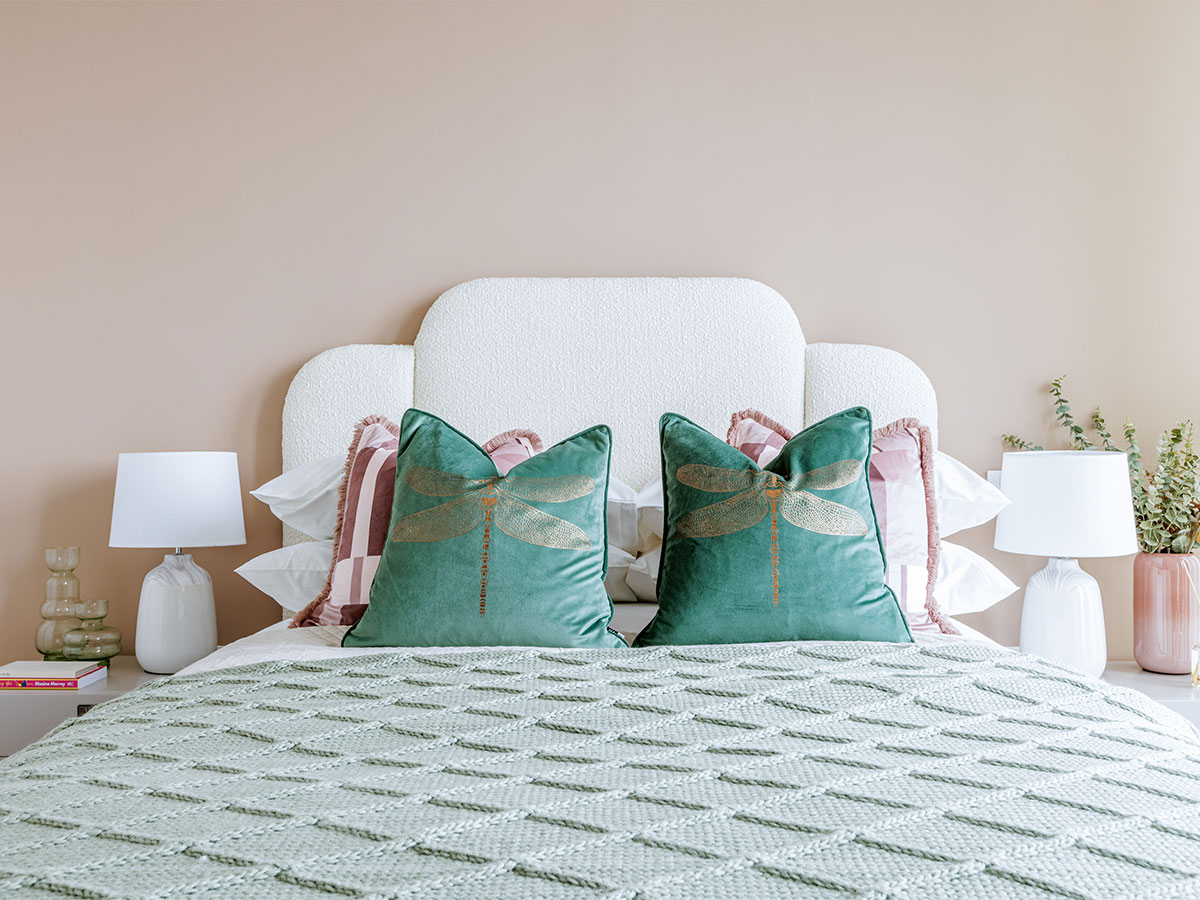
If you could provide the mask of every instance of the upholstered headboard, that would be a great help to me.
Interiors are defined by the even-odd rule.
[[[793,309],[777,292],[754,280],[731,278],[489,278],[465,282],[443,293],[427,313],[413,346],[352,345],[320,353],[297,373],[288,391],[283,414],[283,469],[344,451],[357,421],[374,412],[397,418],[411,405],[435,413],[480,442],[514,426],[532,428],[550,444],[601,421],[613,427],[612,475],[637,488],[659,475],[658,419],[664,411],[680,412],[723,437],[732,412],[752,406],[787,424],[807,424],[852,405],[867,405],[878,424],[913,415],[937,431],[937,401],[929,380],[915,364],[897,352],[867,345],[807,344]]]

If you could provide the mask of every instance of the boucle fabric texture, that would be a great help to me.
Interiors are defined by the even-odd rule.
[[[282,468],[284,472],[313,461],[346,454],[346,438],[355,423],[372,414],[383,414],[397,420],[413,403],[414,350],[410,345],[343,345],[324,351],[305,363],[291,381],[284,402],[282,418]],[[287,546],[309,539],[285,523],[282,542]]]
[[[415,341],[414,404],[446,419],[474,438],[494,434],[515,422],[534,423],[548,446],[601,421],[613,429],[612,475],[637,490],[660,474],[656,424],[664,410],[674,409],[715,433],[727,423],[729,411],[752,402],[796,422],[805,418],[805,340],[794,310],[776,291],[756,281],[739,278],[646,278],[484,278],[462,283],[444,292],[426,313]],[[521,358],[520,377],[514,377],[513,358]]]
[[[642,898],[646,900],[865,896],[879,898],[1171,898],[1200,896],[1200,748],[1186,723],[1144,697],[1052,663],[981,644],[942,642],[913,645],[813,643],[577,651],[498,649],[425,653],[413,650],[352,659],[270,663],[158,680],[67,723],[0,766],[0,896],[295,898]]]

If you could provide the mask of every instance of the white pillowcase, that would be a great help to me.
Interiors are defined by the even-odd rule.
[[[982,611],[1014,593],[1018,588],[1007,576],[985,558],[960,545],[944,541],[940,545],[938,575],[933,593],[939,608],[945,615],[958,615]],[[924,566],[889,566],[887,582],[907,610],[912,611],[924,605],[927,573]]]
[[[627,584],[626,580],[629,568],[634,561],[634,555],[610,544],[608,548],[608,567],[605,580],[605,588],[611,600],[615,602],[634,602],[637,598]]]
[[[330,456],[290,470],[251,492],[252,496],[267,504],[276,517],[299,532],[319,540],[332,540],[336,526],[338,497],[345,470],[345,457]],[[638,495],[631,487],[612,477],[609,486],[607,504],[608,544],[635,555],[638,548]]]
[[[663,481],[659,478],[648,483],[637,495],[637,517],[638,543],[637,548],[640,553],[648,553],[657,543],[661,543],[665,531]]]
[[[1010,501],[999,489],[964,464],[945,453],[938,450],[935,454],[934,473],[939,535],[944,538],[965,529],[983,524],[994,518]]]
[[[638,551],[638,494],[628,485],[610,476],[607,503],[608,544],[620,549],[632,557]]]
[[[656,600],[656,585],[659,572],[662,546],[661,541],[657,541],[647,550],[638,557],[629,568],[626,580],[628,586],[637,600],[650,601]]]
[[[276,517],[297,531],[322,541],[332,539],[335,531],[339,488],[344,476],[345,456],[330,456],[295,468],[275,478],[250,493],[257,499],[267,504]]]
[[[332,540],[304,542],[265,553],[250,560],[235,570],[243,578],[260,590],[275,599],[285,611],[295,612],[307,606],[323,589],[332,564]]]

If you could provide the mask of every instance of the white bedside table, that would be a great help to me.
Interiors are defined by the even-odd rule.
[[[1109,661],[1101,678],[1108,683],[1134,689],[1144,694],[1182,716],[1194,724],[1200,726],[1200,689],[1192,688],[1190,675],[1164,675],[1145,671],[1134,661]]]
[[[144,683],[162,676],[145,673],[132,655],[114,657],[105,680],[78,690],[0,690],[0,757],[11,755],[44,735],[62,722],[79,714],[88,707],[116,698]]]

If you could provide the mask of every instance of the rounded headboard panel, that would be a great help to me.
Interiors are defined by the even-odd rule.
[[[428,311],[415,342],[414,405],[440,416],[479,442],[510,428],[532,428],[550,445],[596,423],[608,424],[613,430],[612,474],[637,489],[659,475],[658,419],[666,410],[682,414],[723,437],[732,412],[754,405],[787,422],[803,422],[805,407],[805,340],[794,312],[781,295],[757,281],[733,278],[491,278],[468,281],[445,292]]]

